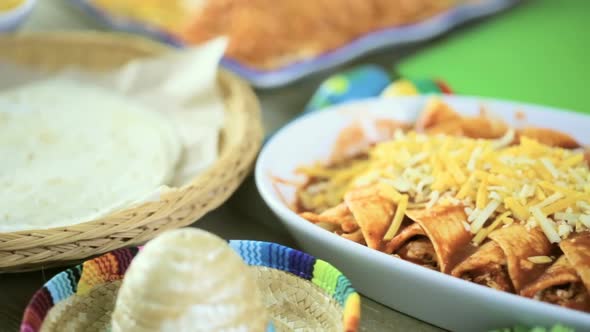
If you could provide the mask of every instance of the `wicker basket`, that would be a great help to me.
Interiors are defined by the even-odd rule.
[[[163,194],[159,201],[145,203],[136,207],[113,213],[100,219],[66,227],[40,230],[0,233],[0,272],[13,272],[38,269],[51,266],[62,265],[119,248],[143,243],[165,230],[189,225],[208,212],[222,204],[233,193],[248,174],[262,142],[263,132],[258,101],[248,85],[231,73],[220,69],[218,80],[226,106],[226,120],[221,134],[219,159],[209,169],[195,177],[190,184],[182,189]],[[93,70],[103,70],[119,66],[134,58],[152,56],[170,50],[166,46],[142,38],[120,34],[110,34],[94,32],[58,33],[36,33],[4,36],[0,37],[0,60],[10,61],[45,70],[55,70],[68,65],[78,65]]]

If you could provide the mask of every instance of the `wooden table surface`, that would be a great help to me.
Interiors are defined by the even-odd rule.
[[[198,221],[195,226],[215,233],[227,239],[246,239],[271,241],[297,248],[296,244],[269,209],[263,203],[256,190],[253,180],[249,178],[225,205]],[[51,269],[42,271],[16,274],[0,274],[0,332],[18,330],[24,308],[34,292],[45,282],[62,269]],[[318,85],[329,73],[322,73],[283,88],[257,92],[263,106],[264,124],[267,131],[271,131],[279,127],[302,110],[308,99]],[[21,29],[29,31],[45,30],[100,29],[98,25],[71,7],[63,0],[40,0],[33,13]],[[440,329],[390,309],[367,298],[363,298],[361,331],[414,331],[418,332],[441,331]],[[389,66],[402,56],[417,49],[420,45],[413,45],[402,49],[388,50],[358,60],[357,62],[371,62]]]

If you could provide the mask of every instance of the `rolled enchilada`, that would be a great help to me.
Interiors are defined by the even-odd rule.
[[[414,223],[401,230],[398,235],[386,244],[384,252],[395,254],[402,258],[426,267],[448,273],[457,260],[456,258],[471,241],[472,235],[464,226],[467,217],[462,206],[440,205],[431,209],[413,210],[406,211],[406,216]]]
[[[339,227],[341,231],[339,234],[350,239],[359,239],[357,230],[360,230],[364,243],[371,248],[380,250],[382,247],[382,240],[387,230],[391,223],[398,206],[395,199],[391,194],[386,186],[377,184],[378,185],[365,186],[357,188],[346,193],[344,198],[344,202],[333,208],[328,209],[319,214],[308,212],[301,213],[302,217],[314,223],[325,223]]]
[[[490,240],[484,244],[474,253],[455,267],[450,274],[454,276],[493,288],[505,291],[513,291],[518,292],[527,284],[542,274],[548,265],[534,263],[528,258],[551,255],[552,247],[543,232],[537,228],[528,230],[524,225],[514,224],[507,227],[496,230],[489,235]]]
[[[340,158],[332,157],[327,165],[318,164],[303,169],[308,181],[299,188],[296,211],[304,218],[340,236],[413,263],[495,289],[526,296],[580,310],[587,310],[590,272],[590,258],[585,255],[590,249],[590,223],[590,151],[579,149],[580,145],[569,135],[550,129],[525,127],[511,128],[503,121],[485,114],[468,117],[460,115],[446,105],[435,102],[428,105],[412,131],[395,124],[386,136],[394,138],[374,145],[370,143],[347,150],[365,126],[355,126],[355,135],[345,132],[338,150]]]
[[[522,290],[521,295],[537,299],[538,300],[574,309],[586,311],[590,311],[590,295],[588,290],[590,289],[590,233],[586,232],[561,242],[560,247],[564,254],[558,258],[537,280]]]

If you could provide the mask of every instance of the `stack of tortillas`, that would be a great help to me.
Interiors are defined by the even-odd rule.
[[[89,220],[122,206],[142,199],[170,180],[180,155],[181,145],[170,120],[160,114],[147,109],[129,99],[98,87],[62,80],[49,80],[9,91],[0,94],[0,204],[0,232],[29,228],[44,228],[56,225],[67,225]]]
[[[218,136],[223,124],[223,102],[216,90],[217,64],[226,46],[226,40],[219,39],[197,48],[175,53],[159,58],[135,61],[113,72],[103,73],[66,72],[47,77],[43,76],[21,85],[0,91],[0,232],[41,229],[71,225],[96,219],[118,210],[151,200],[158,200],[162,191],[182,186],[215,161],[218,149]]]

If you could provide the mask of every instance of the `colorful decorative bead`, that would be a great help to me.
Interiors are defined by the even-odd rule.
[[[381,92],[380,96],[383,97],[406,96],[411,96],[420,94],[417,88],[411,81],[405,79],[400,79],[392,83]]]
[[[342,103],[347,101],[373,97],[378,95],[391,81],[387,72],[379,66],[373,65],[365,65],[337,74],[329,78],[321,84],[306,108],[305,112],[310,112],[336,104]]]
[[[411,96],[425,94],[449,94],[452,92],[445,83],[439,80],[427,79],[400,79],[393,82],[383,90],[380,96],[384,97],[405,96]]]

